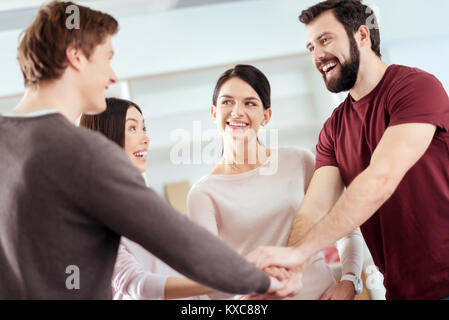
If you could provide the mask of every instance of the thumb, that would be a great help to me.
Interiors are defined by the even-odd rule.
[[[279,280],[275,278],[270,276],[270,282],[271,280],[270,286],[268,292],[268,293],[272,293],[277,291],[284,287],[284,286],[286,282],[285,280],[283,281],[279,281]]]

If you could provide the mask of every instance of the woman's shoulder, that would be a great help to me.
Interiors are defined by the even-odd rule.
[[[187,197],[189,197],[193,194],[205,193],[203,191],[208,189],[207,187],[210,182],[210,174],[209,174],[202,177],[192,185],[188,193]]]
[[[314,170],[315,164],[315,158],[313,153],[309,150],[305,148],[299,147],[290,147],[286,148],[281,148],[277,151],[279,152],[278,158],[280,171],[284,177],[286,175],[293,177],[302,176],[308,177]]]
[[[279,154],[281,161],[286,162],[292,162],[298,164],[298,163],[307,162],[314,162],[315,157],[313,153],[309,150],[305,148],[301,147],[283,147],[285,148],[280,148],[277,150]]]

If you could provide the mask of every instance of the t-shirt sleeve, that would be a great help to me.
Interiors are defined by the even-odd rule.
[[[316,150],[315,171],[322,167],[331,166],[338,167],[335,150],[334,138],[332,126],[332,116],[325,123],[319,135],[318,144],[317,142]]]
[[[390,119],[389,126],[393,126],[408,123],[426,123],[433,124],[445,132],[449,132],[449,99],[447,94],[441,83],[437,78],[430,74],[422,71],[418,71],[408,75],[399,81],[392,87],[388,95],[387,111]]]
[[[268,289],[270,281],[266,274],[247,261],[219,239],[178,212],[166,201],[161,198],[150,188],[146,187],[143,178],[121,149],[106,139],[95,138],[88,145],[90,156],[86,179],[89,182],[83,195],[84,212],[111,230],[141,245],[151,253],[182,274],[206,286],[225,292],[238,294],[247,293],[265,293]]]

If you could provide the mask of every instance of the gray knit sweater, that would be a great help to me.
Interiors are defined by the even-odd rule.
[[[121,234],[138,243],[179,272],[205,285],[224,292],[240,294],[266,292],[269,286],[269,279],[264,273],[245,260],[217,238],[176,211],[152,190],[147,188],[140,174],[119,147],[98,133],[76,127],[59,113],[30,117],[0,117],[0,299],[111,299],[111,279]]]

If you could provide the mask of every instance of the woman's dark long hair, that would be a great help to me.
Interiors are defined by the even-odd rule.
[[[261,99],[265,110],[271,108],[271,90],[269,82],[265,75],[261,71],[255,67],[251,65],[238,64],[235,67],[228,70],[223,73],[218,80],[215,87],[212,101],[214,106],[216,106],[219,92],[223,84],[227,81],[233,78],[238,78],[244,81],[250,85],[257,93]]]
[[[223,84],[227,81],[233,78],[238,78],[244,81],[254,89],[261,99],[263,106],[264,110],[271,109],[271,89],[270,84],[267,78],[260,70],[255,67],[251,65],[238,64],[233,68],[229,69],[222,74],[218,80],[215,87],[212,100],[213,105],[217,107],[217,101],[219,92]],[[260,143],[259,138],[257,138],[257,142]],[[224,149],[222,149],[222,156],[224,152]]]
[[[127,100],[115,98],[106,98],[107,109],[102,113],[97,115],[89,115],[83,114],[80,121],[80,126],[96,131],[100,132],[123,148],[124,146],[126,117],[127,111],[130,106],[134,107],[142,114],[141,109],[134,103]]]

